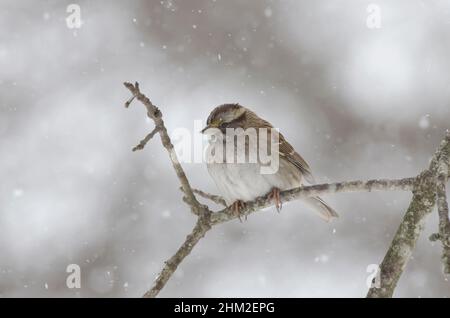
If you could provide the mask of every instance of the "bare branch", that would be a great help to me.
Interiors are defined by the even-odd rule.
[[[172,257],[166,262],[164,267],[156,279],[151,289],[145,293],[143,297],[148,298],[152,298],[156,297],[159,292],[165,285],[177,268],[187,255],[189,255],[192,250],[195,246],[211,227],[209,223],[209,220],[204,217],[199,217],[197,222],[191,233],[187,236],[185,241],[182,245]]]
[[[436,188],[437,198],[437,203],[439,219],[439,238],[442,243],[443,248],[442,257],[443,266],[443,270],[445,274],[450,274],[450,225],[448,204],[446,192],[446,184],[449,173],[449,160],[450,156],[448,152],[443,151],[440,155],[437,169],[438,173]]]
[[[138,83],[132,84],[125,81],[124,86],[129,89],[133,96],[125,105],[128,107],[135,97],[147,108],[147,116],[153,120],[155,124],[155,127],[158,131],[163,145],[168,153],[174,169],[180,182],[187,199],[187,201],[191,207],[191,211],[195,214],[198,215],[202,213],[209,213],[210,211],[205,208],[205,206],[201,205],[196,198],[178,158],[162,118],[162,114],[158,108],[143,94],[140,91]]]
[[[213,202],[215,203],[226,207],[227,205],[225,201],[221,196],[217,195],[210,194],[198,189],[193,189],[193,192],[204,198],[208,199]]]
[[[435,200],[435,194],[433,181],[433,177],[429,171],[425,171],[418,179],[416,187],[413,191],[414,195],[405,215],[392,241],[380,267],[380,284],[379,288],[372,286],[366,296],[370,298],[387,297],[392,297],[394,291],[398,281],[411,255],[419,236],[423,229],[425,218],[433,209]]]
[[[329,184],[322,184],[300,187],[285,191],[280,192],[280,198],[282,202],[287,202],[308,197],[332,193],[349,192],[369,192],[375,190],[400,190],[411,191],[415,182],[415,178],[404,178],[406,179],[392,180],[377,180],[359,181],[341,182]],[[272,201],[268,195],[258,198],[253,201],[245,203],[245,207],[241,212],[242,215],[249,215],[249,214],[263,209],[273,205]],[[229,207],[221,211],[212,214],[211,221],[213,225],[222,223],[239,217],[233,213],[232,209]]]
[[[225,206],[226,207],[227,205],[225,201],[221,196],[208,193],[198,189],[193,188],[193,191],[194,193],[199,195],[199,196],[209,200],[219,205]],[[178,188],[183,192],[183,188],[182,187]]]
[[[445,274],[450,274],[450,225],[449,216],[448,203],[446,195],[446,176],[441,174],[438,178],[437,189],[437,202],[439,218],[439,238],[442,243],[443,248],[442,257],[443,266],[443,270]]]
[[[158,131],[158,129],[159,128],[155,127],[152,132],[149,133],[145,138],[141,140],[139,144],[132,149],[133,152],[138,150],[142,150],[145,146],[154,136]]]
[[[445,138],[442,142],[431,161],[428,169],[418,176],[413,192],[413,198],[403,219],[380,266],[380,287],[372,286],[368,292],[367,297],[371,298],[386,297],[392,297],[393,293],[416,244],[418,238],[423,229],[426,216],[430,214],[436,202],[436,177],[438,168],[442,155],[450,153],[450,134],[448,131]],[[448,167],[448,160],[445,162]]]

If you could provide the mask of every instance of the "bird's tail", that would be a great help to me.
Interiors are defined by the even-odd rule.
[[[321,218],[328,222],[333,218],[337,218],[338,216],[337,212],[326,203],[319,197],[312,197],[305,199],[305,202],[314,209],[314,211],[318,213]]]

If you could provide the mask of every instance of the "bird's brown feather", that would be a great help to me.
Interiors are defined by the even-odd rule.
[[[282,134],[277,131],[276,132],[279,138],[279,147],[280,159],[283,159],[294,165],[301,173],[307,182],[311,183],[315,183],[314,178],[312,174],[311,169],[307,163],[294,149],[291,145],[285,138]],[[271,130],[273,127],[270,123],[264,120],[259,117],[253,112],[247,109],[245,113],[246,118],[241,121],[246,122],[244,129],[252,127],[257,128],[268,128],[268,134],[270,137]]]

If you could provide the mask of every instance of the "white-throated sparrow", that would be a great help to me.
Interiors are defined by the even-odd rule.
[[[314,180],[309,166],[306,162],[271,124],[258,116],[250,110],[238,104],[225,104],[215,108],[208,117],[206,127],[201,131],[211,135],[207,152],[207,167],[219,190],[228,205],[232,205],[237,214],[244,203],[269,193],[279,211],[281,207],[279,192],[301,186],[306,183],[313,184]],[[327,221],[339,215],[319,197],[312,197],[304,200]],[[278,156],[277,168],[271,173],[262,173],[261,168],[268,165],[268,161],[263,161],[261,156],[261,148],[264,144],[272,156]],[[256,141],[251,137],[252,133],[256,133]],[[237,142],[240,137],[244,138],[242,143]]]

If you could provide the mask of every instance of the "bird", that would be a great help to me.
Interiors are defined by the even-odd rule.
[[[282,205],[280,198],[280,192],[302,186],[315,183],[310,167],[307,163],[295,150],[278,130],[274,128],[272,124],[260,117],[255,112],[237,103],[232,104],[223,104],[214,108],[208,116],[206,126],[201,132],[209,136],[206,152],[207,170],[214,181],[226,204],[240,217],[240,211],[245,207],[246,203],[259,197],[267,195],[275,204],[277,211],[281,211]],[[261,167],[267,166],[267,162],[262,162],[260,157],[250,162],[251,138],[246,138],[244,143],[236,143],[236,137],[228,132],[240,131],[236,135],[249,131],[255,131],[258,138],[267,134],[269,140],[276,140],[278,148],[278,169],[273,173],[261,174]],[[327,222],[338,216],[337,212],[332,208],[321,198],[316,196],[303,199],[305,203],[318,213],[321,218]],[[227,156],[227,146],[234,147],[232,151],[233,157]],[[244,156],[240,163],[236,158],[239,154]],[[258,139],[257,148],[261,147],[262,143]],[[221,160],[217,160],[218,155],[221,155]],[[232,139],[234,143],[227,143]]]

